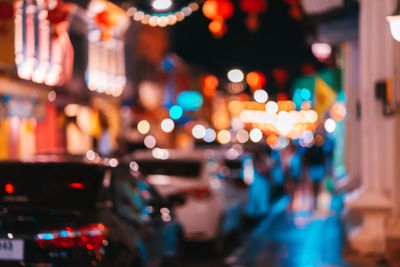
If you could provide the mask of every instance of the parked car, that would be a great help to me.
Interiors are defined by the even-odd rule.
[[[44,266],[139,266],[147,260],[159,264],[166,260],[170,261],[179,257],[179,245],[182,233],[181,226],[175,220],[170,201],[162,197],[150,186],[132,177],[129,166],[121,164],[114,158],[108,165],[83,162],[56,161],[52,162],[0,162],[0,266],[20,266],[26,264],[44,264]]]
[[[223,247],[224,236],[240,227],[242,211],[243,206],[230,189],[232,186],[216,174],[218,160],[203,150],[185,151],[170,150],[158,151],[142,150],[144,151],[137,151],[128,158],[138,167],[138,171],[144,176],[147,182],[155,187],[163,196],[178,195],[186,196],[186,200],[185,204],[175,208],[176,217],[183,227],[183,236],[186,241],[212,241],[215,252],[220,253]]]

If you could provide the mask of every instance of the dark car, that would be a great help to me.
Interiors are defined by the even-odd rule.
[[[51,266],[140,266],[145,262],[162,263],[164,259],[170,262],[179,258],[181,227],[174,219],[171,201],[161,198],[153,188],[131,176],[129,166],[113,163],[114,167],[81,162],[24,162],[0,162],[0,266],[23,266],[33,264],[47,264]]]

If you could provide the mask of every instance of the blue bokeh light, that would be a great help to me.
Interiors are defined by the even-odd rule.
[[[171,107],[169,111],[169,114],[172,119],[176,120],[181,118],[183,114],[183,109],[179,105],[175,105]]]
[[[202,95],[198,92],[194,91],[184,91],[179,94],[177,98],[177,102],[180,107],[185,111],[195,111],[201,108],[201,107],[203,103],[203,99]]]
[[[309,89],[305,88],[304,88],[302,89],[301,90],[301,97],[305,100],[310,100],[311,97],[311,93]]]

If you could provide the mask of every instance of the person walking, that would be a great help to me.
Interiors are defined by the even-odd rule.
[[[290,197],[290,201],[289,208],[293,210],[293,204],[294,196],[300,182],[303,173],[302,160],[302,156],[295,144],[291,142],[285,151],[283,162],[284,162],[284,172],[287,179],[286,186],[286,190]]]
[[[324,178],[326,174],[326,168],[325,155],[322,147],[314,145],[306,151],[305,158],[304,162],[308,172],[308,175],[312,183],[312,189],[314,200],[314,208],[317,209],[317,204],[318,196],[320,192],[321,182]]]
[[[259,149],[253,152],[253,179],[249,187],[249,193],[248,202],[246,206],[246,212],[247,216],[251,219],[257,219],[261,218],[267,214],[270,207],[270,203],[271,185],[269,180],[269,176],[267,164],[267,155],[268,153],[266,149]]]

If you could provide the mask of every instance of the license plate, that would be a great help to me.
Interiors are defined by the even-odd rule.
[[[0,239],[0,260],[23,260],[24,250],[24,242],[23,240],[15,239]]]

